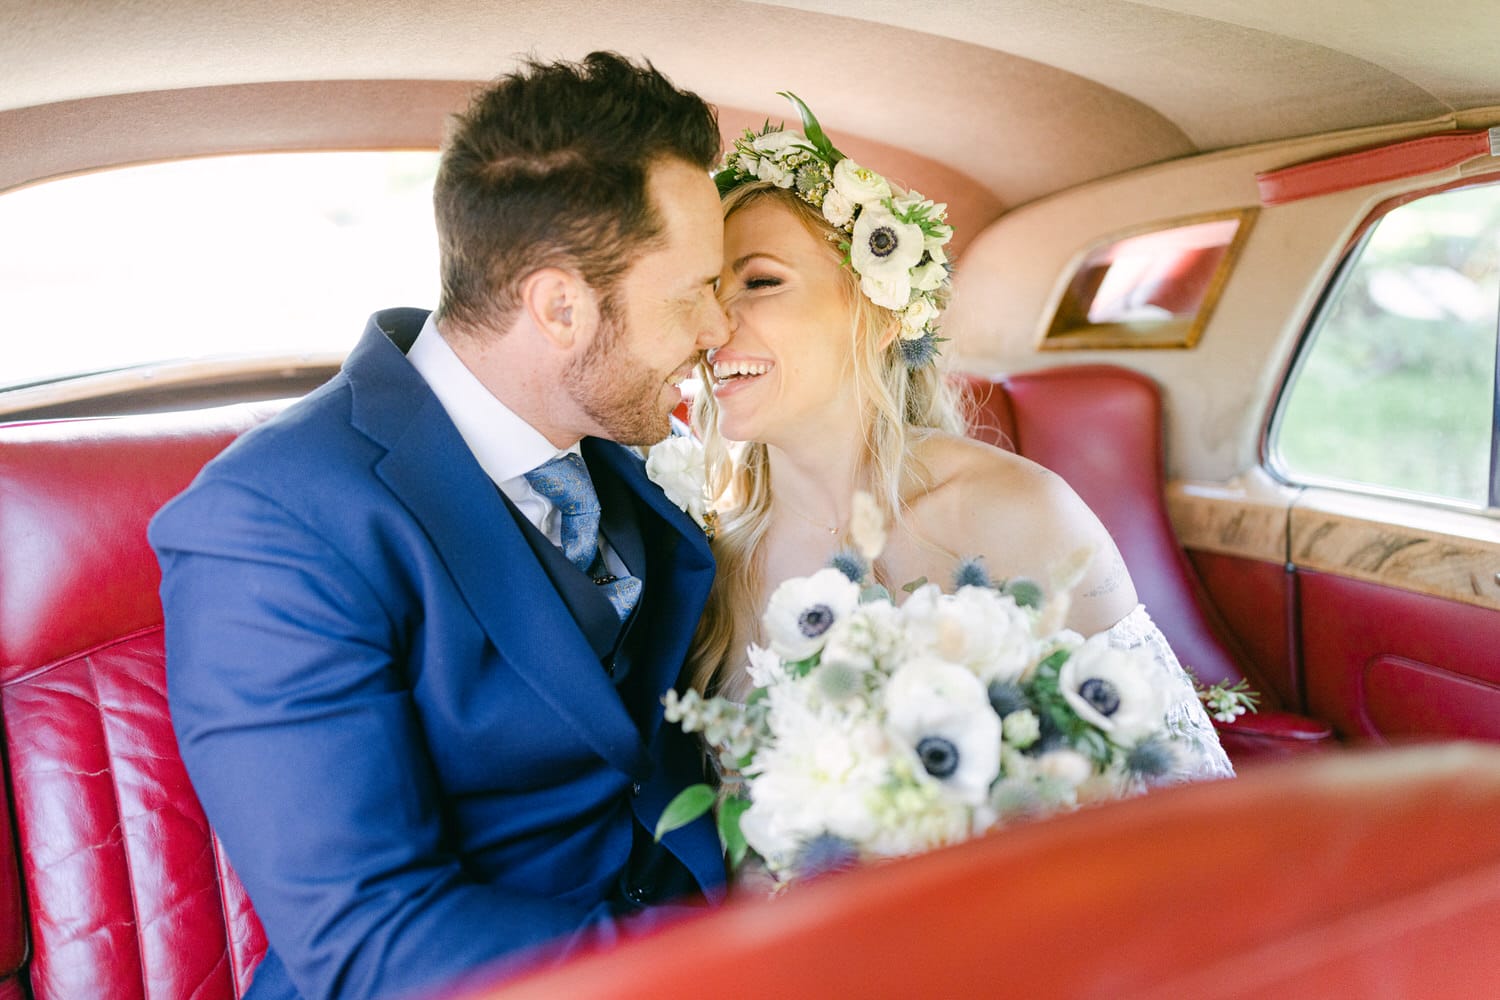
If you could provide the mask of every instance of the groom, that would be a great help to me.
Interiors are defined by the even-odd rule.
[[[696,747],[662,719],[661,696],[675,684],[714,572],[704,534],[647,479],[640,460],[623,446],[665,438],[681,379],[727,332],[713,292],[723,246],[718,201],[708,174],[721,142],[712,110],[649,67],[597,52],[578,64],[530,64],[475,98],[446,143],[434,192],[442,259],[442,299],[435,314],[401,308],[375,314],[337,378],[229,448],[153,521],[150,535],[163,569],[169,699],[182,756],[199,797],[262,921],[270,944],[249,998],[385,997],[433,986],[540,944],[608,941],[655,903],[720,900],[725,875],[716,832],[707,818],[653,843],[650,833],[668,800],[700,776]]]

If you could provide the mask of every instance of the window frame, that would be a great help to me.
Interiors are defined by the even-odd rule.
[[[1490,171],[1419,188],[1385,198],[1370,209],[1351,233],[1330,275],[1307,313],[1283,371],[1262,427],[1260,446],[1261,468],[1277,483],[1295,489],[1331,490],[1352,495],[1399,501],[1500,520],[1500,321],[1497,321],[1495,370],[1491,384],[1491,413],[1487,504],[1350,480],[1290,473],[1279,447],[1279,437],[1290,395],[1322,329],[1321,319],[1344,288],[1379,223],[1391,213],[1407,204],[1452,191],[1478,187],[1500,187],[1500,171]]]
[[[1050,317],[1037,344],[1038,351],[1101,350],[1191,350],[1198,344],[1237,265],[1260,212],[1256,205],[1156,220],[1107,234],[1091,242],[1072,258],[1065,272],[1068,277],[1048,313]],[[1133,238],[1210,223],[1236,220],[1237,226],[1191,320],[1185,323],[1176,319],[1163,322],[1161,331],[1147,333],[1132,333],[1122,323],[1073,323],[1064,318],[1070,291],[1091,257],[1100,250]]]

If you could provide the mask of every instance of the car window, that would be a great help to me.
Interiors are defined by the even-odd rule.
[[[1272,433],[1272,462],[1277,471],[1292,481],[1412,493],[1468,505],[1490,504],[1490,457],[1494,418],[1497,303],[1500,299],[1500,184],[1445,191],[1403,204],[1381,217],[1344,264],[1339,281],[1322,303],[1286,391]]]
[[[430,197],[437,153],[407,151],[268,154],[218,157],[127,167],[43,183],[0,195],[0,315],[5,317],[0,389],[155,362],[253,355],[343,354],[353,345],[369,312],[394,305],[433,306],[439,277]]]

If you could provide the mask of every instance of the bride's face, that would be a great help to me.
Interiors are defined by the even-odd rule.
[[[712,388],[720,408],[719,433],[731,440],[776,444],[807,437],[811,428],[825,429],[853,399],[849,379],[851,314],[838,251],[811,233],[791,211],[773,199],[761,199],[734,213],[725,223],[725,261],[720,275],[719,296],[728,317],[730,334],[727,343],[708,354],[714,373]]]

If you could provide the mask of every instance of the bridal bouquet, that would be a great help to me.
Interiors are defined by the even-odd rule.
[[[1031,581],[993,582],[977,559],[959,564],[952,592],[919,580],[899,607],[884,588],[870,583],[866,557],[846,551],[827,569],[782,583],[772,594],[762,620],[769,647],[750,646],[749,669],[754,688],[746,703],[668,692],[665,718],[703,736],[725,777],[720,792],[700,784],[679,795],[662,816],[658,837],[717,806],[720,832],[734,866],[754,851],[780,884],[869,859],[912,854],[965,839],[1010,820],[1072,808],[1080,803],[1126,795],[1176,767],[1178,750],[1165,722],[1166,698],[1150,680],[1149,660],[1110,647],[1103,633],[1088,639],[1062,628],[1069,590],[1087,560],[1081,553],[1073,572],[1064,571],[1049,601]]]

